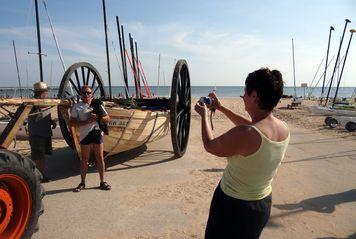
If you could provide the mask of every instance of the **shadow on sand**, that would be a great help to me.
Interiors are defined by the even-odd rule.
[[[275,205],[273,206],[281,210],[297,210],[299,209],[313,211],[321,213],[331,213],[335,211],[335,205],[338,205],[344,203],[356,201],[356,189],[352,189],[347,191],[334,194],[330,194],[303,200],[298,203],[292,204],[283,204]]]
[[[337,237],[325,237],[315,238],[318,239],[356,239],[356,233],[353,233],[353,234],[345,238]]]
[[[306,161],[320,160],[331,159],[339,159],[337,158],[347,157],[351,159],[356,160],[356,150],[348,150],[350,151],[345,151],[332,153],[328,154],[320,155],[312,157],[309,157],[301,159],[287,161],[283,161],[282,164],[286,164],[295,163]]]
[[[124,170],[141,167],[149,166],[167,162],[175,159],[174,152],[162,150],[147,150],[147,146],[144,145],[137,148],[111,156],[105,159],[106,163],[106,172]],[[50,157],[47,157],[47,172],[53,181],[62,179],[74,176],[78,176],[78,181],[80,176],[79,164],[79,160],[73,150],[68,147],[60,148],[55,149]],[[48,195],[72,191],[74,187],[72,188],[62,189],[47,191],[46,194]],[[97,173],[97,167],[88,168],[88,174],[93,173]],[[86,189],[98,189],[96,187]]]
[[[327,213],[329,214],[335,211],[335,206],[343,203],[352,202],[356,201],[356,189],[352,189],[347,191],[338,193],[325,195],[317,197],[307,199],[303,200],[298,203],[286,204],[279,204],[272,206],[281,210],[286,210],[286,212],[279,213],[271,216],[268,222],[267,227],[280,227],[279,223],[277,223],[275,219],[281,218],[292,215],[304,212],[305,211],[312,211],[322,213]],[[351,238],[355,238],[354,234],[347,238],[347,239]],[[330,238],[334,238],[332,237],[327,237],[323,239]]]

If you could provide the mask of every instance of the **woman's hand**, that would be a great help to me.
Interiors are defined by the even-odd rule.
[[[98,119],[98,116],[96,114],[92,113],[91,114],[91,115],[89,119],[88,120],[89,123],[94,122]]]
[[[204,104],[202,104],[198,102],[197,102],[195,106],[195,110],[201,117],[205,117],[207,114],[208,109],[207,108],[206,104],[202,103]]]
[[[212,103],[211,107],[218,110],[220,109],[222,105],[220,101],[215,93],[216,92],[210,92],[208,96],[212,99]]]
[[[55,121],[53,120],[51,120],[51,123],[52,129],[55,129],[57,125]]]

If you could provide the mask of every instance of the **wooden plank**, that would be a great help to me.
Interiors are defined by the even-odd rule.
[[[68,107],[72,105],[72,102],[68,100],[62,99],[34,99],[18,98],[14,98],[8,99],[0,98],[0,105],[11,105],[18,106],[23,104],[26,105],[46,106],[55,106],[59,105],[68,106]]]
[[[71,125],[70,130],[73,140],[74,147],[79,158],[81,161],[81,151],[80,144],[77,131],[76,127],[72,126]]]
[[[1,148],[5,148],[7,149],[11,143],[19,129],[27,117],[33,106],[31,105],[27,105],[21,104],[23,105],[20,105],[15,113],[14,117],[11,120],[7,125],[0,137],[0,146]]]
[[[114,147],[109,148],[108,146],[107,148],[108,150],[106,151],[110,153],[105,156],[109,156],[115,153],[115,152],[118,153],[118,152],[119,151],[115,150],[119,144],[123,135],[125,132],[127,128],[127,127],[125,127],[122,132],[119,139],[117,141],[115,145],[112,146]],[[131,115],[128,121],[128,122],[127,126],[130,125],[133,114],[134,116],[134,111],[131,111]],[[122,152],[121,150],[120,152]],[[110,132],[109,133],[110,135]]]

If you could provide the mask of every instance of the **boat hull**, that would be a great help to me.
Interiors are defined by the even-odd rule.
[[[349,116],[356,117],[356,110],[350,110],[333,108],[320,106],[310,106],[309,108],[313,114],[318,115],[330,116],[334,115],[343,116]]]
[[[104,135],[104,150],[106,157],[115,154],[133,149],[150,142],[158,140],[167,135],[169,131],[169,112],[165,111],[156,111],[132,109],[126,109],[118,107],[106,107],[110,120],[108,124],[109,135]],[[76,129],[76,136],[79,141],[79,133]]]

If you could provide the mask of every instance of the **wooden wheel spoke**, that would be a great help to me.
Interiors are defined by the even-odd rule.
[[[183,113],[184,113],[185,109],[183,107],[182,110],[181,108],[177,114],[177,118],[176,116],[177,119],[180,118]]]
[[[186,132],[185,134],[186,128],[186,115],[184,114],[181,118],[181,131],[180,144],[180,148],[182,149],[184,148],[185,138]]]
[[[98,86],[100,85],[96,86],[95,90],[93,91],[92,95],[94,95],[99,88],[101,86]]]
[[[74,73],[75,73],[75,77],[77,82],[78,89],[81,90],[81,87],[78,74],[77,69],[76,69]]]
[[[191,104],[191,99],[189,99],[185,101],[185,106],[184,104],[185,109],[189,109]]]
[[[178,87],[177,91],[178,97],[178,103],[181,104],[184,102],[183,95],[180,93],[182,93],[181,90],[182,89],[181,84],[181,78],[179,75],[178,82]]]
[[[184,91],[185,86],[184,81],[184,77],[182,76],[182,72],[180,72],[179,75],[179,82],[178,80],[180,87],[178,89],[178,93],[180,97],[180,101],[183,102],[184,102],[185,98],[184,94],[182,94]]]
[[[69,83],[70,81],[71,85],[80,96],[80,94],[79,89],[77,87],[74,83],[70,77],[69,79]]]
[[[91,87],[93,90],[96,80],[96,75],[94,75],[93,81]]]
[[[187,82],[188,84],[187,79],[187,74],[186,74],[187,72],[185,68],[184,67],[184,72],[182,72],[182,79],[184,87],[183,86],[182,92],[184,96],[184,100],[188,99],[187,98],[186,92],[187,90]]]
[[[178,140],[180,148],[181,150],[182,148],[182,142],[183,138],[182,135],[183,133],[184,117],[180,117],[179,119],[178,130],[179,130],[178,135]]]
[[[84,66],[82,66],[81,69],[82,75],[82,79],[83,85],[86,85],[85,76],[84,69],[85,71]]]
[[[86,83],[84,84],[89,85],[90,74],[91,72],[89,68],[87,68],[86,82]]]
[[[189,71],[185,70],[185,99],[187,100],[189,98],[190,92],[189,77],[188,72]]]

